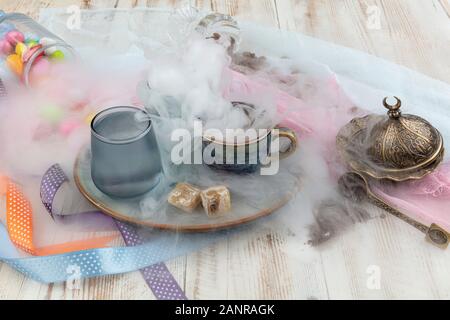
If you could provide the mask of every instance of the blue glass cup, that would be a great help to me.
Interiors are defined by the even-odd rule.
[[[97,114],[91,122],[91,174],[93,181],[99,190],[112,197],[127,198],[140,196],[150,191],[159,183],[162,170],[161,160],[152,122],[144,111],[138,108],[125,106],[120,106],[107,109]]]

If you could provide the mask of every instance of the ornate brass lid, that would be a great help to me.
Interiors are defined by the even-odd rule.
[[[388,110],[388,116],[374,115],[354,119],[348,124],[342,128],[337,137],[337,146],[344,159],[353,170],[364,173],[378,179],[390,179],[396,181],[402,181],[410,179],[419,179],[432,171],[439,165],[443,158],[444,151],[442,135],[427,121],[420,117],[413,115],[402,115],[400,110],[401,102],[396,96],[396,105],[390,105],[385,97],[383,104]]]

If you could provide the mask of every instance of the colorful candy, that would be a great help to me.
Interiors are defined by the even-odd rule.
[[[23,59],[24,53],[25,55],[28,50],[28,48],[24,43],[20,42],[16,45],[15,49],[15,53]]]
[[[25,38],[23,34],[19,31],[15,30],[12,30],[5,35],[5,38],[11,45],[15,46],[16,44],[20,42],[24,42]]]
[[[27,46],[27,47],[31,49],[32,48],[39,45],[39,41],[34,39],[27,39],[25,43]]]
[[[77,129],[80,125],[81,124],[77,121],[73,120],[66,120],[60,124],[59,129],[60,134],[65,135],[63,136],[68,136]]]
[[[57,40],[51,38],[45,37],[39,39],[35,34],[27,34],[26,36],[21,32],[15,29],[12,25],[0,23],[0,35],[0,55],[6,56],[6,64],[13,73],[20,77],[24,81],[28,80],[34,82],[46,79],[45,76],[49,77],[50,67],[52,61],[56,62],[65,59],[65,54],[59,45]],[[24,71],[29,69],[25,67],[28,63],[32,63],[29,74],[24,75]]]
[[[52,124],[57,124],[61,121],[64,116],[64,112],[62,108],[58,106],[52,105],[48,105],[43,107],[40,109],[40,115],[48,122]]]
[[[12,53],[14,48],[13,47],[6,39],[1,39],[0,42],[0,53],[4,55],[8,55]]]
[[[73,111],[81,111],[87,106],[87,102],[82,100],[75,102],[71,107],[70,109]]]
[[[56,60],[63,60],[65,56],[64,57],[64,53],[60,50],[57,50],[53,52],[50,56],[51,59]]]
[[[6,59],[6,63],[7,65],[13,73],[14,72],[17,76],[21,77],[23,73],[24,66],[23,65],[22,59],[19,55],[15,54],[11,54],[13,55],[9,55]]]
[[[35,130],[33,136],[33,140],[36,141],[37,141],[48,138],[48,137],[54,133],[54,127],[51,125],[47,123],[41,123]]]
[[[90,113],[85,119],[85,123],[89,125],[93,122],[92,121],[96,115],[95,111],[94,113]]]

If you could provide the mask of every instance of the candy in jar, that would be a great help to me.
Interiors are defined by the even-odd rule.
[[[16,76],[27,85],[38,83],[41,79],[47,79],[43,75],[44,71],[48,73],[48,78],[53,70],[49,65],[70,59],[75,57],[75,53],[72,47],[43,27],[26,15],[18,13],[5,13],[0,10],[0,58],[6,62],[5,64],[11,73]],[[38,71],[34,72],[35,67]]]

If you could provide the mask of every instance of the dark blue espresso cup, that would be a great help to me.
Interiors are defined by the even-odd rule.
[[[160,154],[151,120],[146,115],[145,111],[134,107],[122,106],[107,109],[97,114],[91,122],[91,174],[93,181],[98,189],[109,196],[123,198],[137,197],[150,191],[159,183],[162,169]]]
[[[244,139],[239,142],[236,137],[231,137],[234,141],[228,141],[224,139],[222,133],[217,137],[213,135],[203,134],[203,160],[210,168],[241,174],[250,173],[254,173],[263,166],[276,159],[275,152],[277,152],[278,159],[282,159],[288,157],[296,151],[298,143],[297,135],[293,129],[278,127],[266,130],[251,130],[258,117],[263,116],[263,113],[257,114],[255,106],[245,102],[235,101],[231,104],[236,108],[240,108],[248,118],[249,124],[247,128],[243,128],[244,135]],[[289,140],[289,148],[283,152],[272,149],[272,142],[279,142],[279,138],[285,138]],[[249,134],[253,131],[253,135]]]
[[[298,142],[296,132],[288,128],[277,127],[271,130],[267,130],[267,133],[252,140],[248,140],[242,143],[219,141],[212,137],[203,135],[203,144],[204,160],[207,165],[214,169],[226,171],[240,174],[253,173],[260,169],[265,162],[269,161],[272,156],[272,151],[271,144],[274,134],[275,129],[277,133],[277,138],[285,138],[289,139],[289,148],[285,151],[279,153],[278,158],[282,159],[286,158],[295,152],[297,148]],[[205,152],[213,157],[214,162],[208,163],[211,160],[205,160]]]

